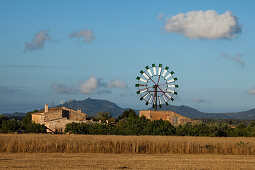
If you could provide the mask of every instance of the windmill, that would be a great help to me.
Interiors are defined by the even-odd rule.
[[[169,71],[169,67],[162,67],[162,63],[157,66],[153,63],[151,67],[147,66],[146,65],[145,70],[141,70],[140,72],[140,76],[136,78],[138,82],[134,86],[138,88],[137,94],[140,95],[140,101],[144,100],[148,106],[150,103],[154,109],[155,110],[157,110],[158,106],[161,108],[164,102],[168,106],[169,102],[174,100],[174,95],[177,95],[176,88],[178,88],[178,86],[176,83],[177,78],[173,76],[174,72],[173,71]]]

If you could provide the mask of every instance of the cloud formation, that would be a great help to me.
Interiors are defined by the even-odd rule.
[[[108,83],[108,87],[111,88],[119,88],[123,89],[127,88],[127,84],[122,80],[121,79],[117,79],[115,80],[114,80]]]
[[[241,26],[238,22],[237,18],[235,16],[234,17],[230,11],[226,11],[226,12],[222,14],[218,14],[215,10],[208,10],[206,11],[191,11],[187,13],[181,13],[166,19],[165,28],[166,31],[170,33],[177,33],[185,36],[186,37],[193,39],[231,39],[236,38],[237,34],[241,32]]]
[[[92,76],[92,77],[85,82],[80,84],[80,91],[84,94],[90,94],[98,92],[104,88],[107,87],[107,84],[102,81],[102,80]]]
[[[16,92],[18,90],[16,89],[12,89],[5,87],[0,87],[0,94],[11,94]]]
[[[213,101],[209,100],[200,98],[197,98],[192,100],[196,103],[211,103]]]
[[[25,51],[32,51],[40,49],[43,49],[44,47],[45,42],[47,41],[51,41],[51,38],[49,34],[48,35],[49,30],[41,30],[34,34],[31,42],[26,42],[25,45]]]
[[[163,20],[164,19],[164,15],[165,14],[161,13],[156,17],[160,20]]]
[[[255,95],[255,88],[251,88],[248,92],[249,95]]]
[[[78,91],[77,90],[76,88],[67,87],[66,85],[58,83],[54,83],[56,84],[53,84],[53,88],[57,93],[64,94],[74,94]]]
[[[91,41],[95,39],[95,37],[92,31],[93,30],[82,29],[84,30],[82,30],[79,32],[74,32],[69,35],[70,37],[74,38],[83,39],[83,41],[84,43],[89,42],[87,43],[93,42]]]
[[[240,67],[244,67],[245,65],[245,63],[242,59],[243,55],[242,57],[242,54],[236,54],[233,56],[231,56],[227,54],[222,54],[218,57],[221,58],[223,58],[238,64]]]
[[[82,82],[80,83],[78,88],[70,87],[60,83],[56,83],[52,85],[53,88],[55,92],[62,94],[74,94],[78,92],[82,93],[83,94],[102,94],[111,93],[111,89],[116,88],[124,89],[127,88],[127,85],[123,80],[119,79],[114,80],[108,83],[108,84],[101,79],[93,76],[84,82]]]

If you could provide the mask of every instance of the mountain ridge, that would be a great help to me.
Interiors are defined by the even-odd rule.
[[[92,117],[96,115],[97,113],[102,112],[110,112],[111,115],[116,118],[121,115],[124,111],[129,110],[129,108],[122,108],[120,107],[116,104],[112,102],[106,100],[98,99],[87,98],[87,99],[79,101],[73,100],[66,101],[66,102],[55,107],[64,107],[69,108],[75,110],[81,109],[84,114],[85,112],[88,116]],[[255,108],[245,111],[237,112],[215,113],[205,113],[191,107],[183,105],[179,106],[170,105],[157,109],[160,110],[170,110],[177,113],[190,118],[193,119],[230,119],[255,120]],[[4,114],[2,115],[11,116],[22,116],[21,115],[14,114]],[[136,111],[138,115],[139,114],[139,110],[134,110]],[[147,109],[150,110],[154,110],[151,108]],[[24,113],[22,113],[23,117]]]
[[[122,108],[120,107],[116,104],[107,100],[95,99],[87,98],[89,99],[81,100],[83,101],[78,101],[74,100],[66,102],[64,104],[57,106],[60,107],[65,107],[76,110],[81,109],[82,109],[82,112],[88,114],[89,116],[93,116],[100,112],[109,112],[113,115],[112,116],[116,118],[121,115],[124,111],[128,110],[130,108]],[[249,119],[247,120],[255,119],[255,108],[246,111],[238,112],[216,113],[205,113],[191,107],[183,105],[179,106],[178,106],[169,105],[164,107],[157,110],[170,110],[177,113],[190,118],[193,119]],[[147,109],[152,111],[152,108]],[[139,113],[139,110],[135,112]]]

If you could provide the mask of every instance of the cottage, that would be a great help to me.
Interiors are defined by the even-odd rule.
[[[45,110],[33,113],[32,114],[32,121],[35,123],[43,124],[48,128],[47,131],[50,132],[63,132],[65,129],[65,125],[68,123],[76,122],[77,123],[82,122],[86,122],[89,120],[86,120],[87,115],[84,113],[82,113],[80,109],[76,111],[74,110],[63,107],[57,107],[51,108],[49,109],[47,104],[45,104]]]
[[[168,121],[174,125],[181,125],[187,123],[196,123],[200,121],[198,120],[193,120],[187,117],[181,115],[172,111],[163,111],[145,110],[141,110],[139,114],[139,117],[144,116],[147,118],[145,119],[155,120],[159,120],[161,119],[165,121]]]

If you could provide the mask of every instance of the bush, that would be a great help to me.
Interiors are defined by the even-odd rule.
[[[2,123],[1,128],[2,126],[1,131],[4,133],[9,133],[18,131],[20,128],[20,123],[19,121],[14,119],[9,119],[11,120],[3,120]]]

